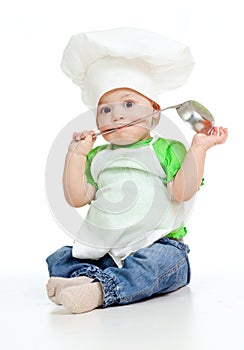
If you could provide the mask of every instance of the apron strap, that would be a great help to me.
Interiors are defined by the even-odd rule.
[[[152,138],[152,139],[149,145],[149,147],[153,149],[153,144],[157,141],[159,137],[156,135]]]

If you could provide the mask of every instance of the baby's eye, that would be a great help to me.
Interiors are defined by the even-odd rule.
[[[106,114],[111,112],[111,108],[109,107],[104,107],[101,109],[101,113],[105,113]]]
[[[132,101],[126,101],[125,100],[124,105],[126,108],[131,108],[134,104],[134,102]]]

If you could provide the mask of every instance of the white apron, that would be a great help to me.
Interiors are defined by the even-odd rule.
[[[184,219],[184,204],[171,200],[168,190],[163,181],[166,175],[160,164],[152,145],[158,138],[154,137],[149,145],[133,148],[121,147],[113,150],[111,145],[97,154],[94,158],[91,165],[91,174],[98,187],[95,198],[90,205],[86,220],[82,226],[74,242],[73,251],[73,256],[82,259],[98,259],[108,253],[120,268],[124,259],[130,254],[141,248],[149,246],[155,241],[182,226]]]

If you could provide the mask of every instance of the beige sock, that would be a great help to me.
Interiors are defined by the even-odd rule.
[[[50,300],[58,305],[61,305],[59,298],[60,293],[62,289],[72,286],[79,285],[92,282],[93,279],[89,278],[85,276],[79,276],[81,277],[69,278],[55,277],[51,277],[48,281],[46,288],[48,297]]]
[[[63,304],[64,308],[73,313],[82,313],[90,311],[102,305],[103,303],[103,292],[101,284],[102,283],[96,282],[94,283],[86,283],[86,284],[69,287],[62,290],[59,297],[62,304]]]

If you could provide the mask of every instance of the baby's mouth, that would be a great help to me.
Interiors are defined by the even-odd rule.
[[[126,122],[126,124],[121,124],[116,126],[112,128],[104,128],[100,129],[102,133],[107,133],[114,132],[123,128],[130,126],[130,124],[129,126]]]
[[[116,124],[118,125],[113,128],[106,128],[102,129],[102,127],[100,130],[102,134],[113,132],[117,131],[124,128],[133,126],[140,123],[143,120],[149,116],[145,116],[147,117],[143,117],[130,122],[125,123],[121,124]]]

